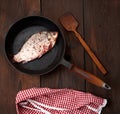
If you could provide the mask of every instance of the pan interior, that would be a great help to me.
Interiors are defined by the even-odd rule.
[[[49,72],[55,68],[59,63],[62,57],[63,57],[65,45],[64,47],[64,40],[62,35],[58,27],[51,21],[45,18],[41,17],[28,17],[30,18],[25,18],[17,22],[12,26],[7,35],[5,43],[5,48],[6,54],[8,58],[8,59],[13,66],[19,70],[25,73],[34,74],[45,74]],[[19,52],[21,48],[26,41],[31,35],[35,33],[40,32],[41,31],[58,31],[58,37],[55,46],[49,51],[44,55],[41,58],[33,60],[29,62],[24,64],[22,63],[17,63],[13,62],[13,55],[14,55],[18,52]]]

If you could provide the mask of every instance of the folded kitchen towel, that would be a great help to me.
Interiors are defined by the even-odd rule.
[[[93,95],[92,94],[83,92],[70,89],[59,89],[41,88],[30,88],[32,89],[23,90],[19,92],[18,93],[16,97],[16,106],[17,114],[101,114],[101,112],[102,108],[106,106],[107,102],[107,100]]]

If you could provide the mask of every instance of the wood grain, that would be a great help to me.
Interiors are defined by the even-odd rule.
[[[85,50],[89,55],[93,61],[102,73],[105,75],[107,72],[103,65],[102,64],[96,56],[88,45],[83,39],[80,34],[77,30],[77,28],[79,24],[73,15],[69,13],[66,14],[60,17],[60,21],[64,28],[68,31],[74,32],[74,33],[76,37],[77,39],[78,37],[78,39]]]
[[[43,1],[42,2],[42,15],[48,17],[54,21],[61,29],[64,33],[67,44],[66,53],[65,55],[69,61],[77,65],[82,68],[84,68],[84,51],[80,44],[79,43],[76,39],[74,35],[69,32],[66,32],[65,29],[62,28],[62,25],[60,25],[59,19],[64,13],[69,12],[73,13],[79,21],[80,23],[80,25],[78,29],[82,34],[83,30],[83,25],[82,27],[83,20],[83,16],[82,18],[83,13],[82,0],[76,0],[76,2],[75,2],[72,0],[50,0],[45,0]],[[79,77],[73,73],[72,74],[69,70],[62,66],[59,66],[56,70],[46,76],[42,76],[41,79],[41,86],[44,87],[46,86],[54,88],[72,88],[80,90],[84,90],[85,89],[84,84],[84,80]],[[75,59],[78,58],[80,59]]]
[[[13,68],[8,62],[6,56],[5,57],[4,46],[5,36],[9,28],[13,23],[22,18],[26,16],[32,15],[36,15],[40,14],[40,5],[39,0],[33,1],[35,0],[1,0],[0,3],[0,20],[1,24],[0,29],[0,65],[1,63],[0,72],[0,114],[16,114],[15,105],[15,97],[17,93],[19,90],[28,88],[41,85],[40,84],[40,77],[38,76],[31,76],[22,73]]]
[[[102,89],[97,88],[88,83],[87,84],[87,91],[91,92],[95,94],[108,99],[108,104],[102,114],[119,114],[120,109],[119,105],[120,99],[119,95],[120,91],[119,87],[120,83],[120,76],[119,78],[120,72],[119,73],[120,63],[120,52],[119,54],[120,46],[120,12],[119,14],[120,8],[120,4],[119,0],[114,0],[116,1],[111,0],[107,1],[102,0],[98,1],[92,0],[93,1],[85,0],[84,3],[84,9],[85,13],[84,16],[85,35],[85,39],[105,66],[107,68],[108,72],[107,76],[105,77],[102,75],[90,59],[88,55],[86,53],[86,69],[91,72],[99,76],[105,81],[109,83],[110,86],[111,84],[112,90],[110,91],[105,91]]]
[[[71,88],[76,90],[80,90],[90,92],[98,96],[103,97],[108,99],[108,103],[102,112],[102,114],[119,114],[120,110],[120,105],[119,107],[120,99],[119,95],[120,91],[119,87],[120,85],[120,74],[119,70],[120,66],[120,52],[119,54],[120,46],[120,1],[118,0],[87,0],[29,0],[0,0],[0,23],[1,21],[0,30],[0,86],[0,114],[16,114],[15,103],[15,97],[18,91],[22,89],[25,89],[33,87],[40,87],[63,88]],[[40,77],[38,76],[31,76],[20,72],[13,68],[9,63],[5,55],[4,46],[5,40],[5,36],[9,29],[12,24],[18,20],[29,15],[40,15],[48,17],[52,20],[59,26],[63,33],[65,37],[67,45],[66,48],[65,59],[75,64],[79,67],[85,69],[90,72],[96,75],[103,80],[109,84],[112,88],[112,90],[108,91],[97,87],[85,81],[74,73],[71,73],[68,69],[63,66],[59,66],[52,72],[46,75]],[[76,18],[79,23],[79,27],[77,29],[87,43],[103,64],[109,73],[104,77],[88,55],[78,41],[73,33],[65,31],[65,30],[61,25],[58,20],[60,16],[67,12],[71,12]]]

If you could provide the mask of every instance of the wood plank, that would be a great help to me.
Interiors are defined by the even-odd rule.
[[[102,114],[118,114],[120,110],[120,106],[119,105],[120,99],[119,95],[120,91],[119,87],[120,83],[120,76],[119,78],[120,73],[119,71],[120,65],[120,52],[119,54],[120,46],[120,12],[119,14],[120,8],[120,1],[118,0],[114,0],[116,1],[111,0],[107,1],[103,0],[95,1],[97,0],[88,1],[90,0],[85,0],[84,3],[84,21],[85,35],[85,39],[90,46],[101,61],[107,69],[108,70],[108,74],[105,76],[104,77],[94,64],[88,55],[86,53],[86,69],[91,72],[97,75],[98,75],[98,77],[102,79],[111,85],[112,89],[112,90],[109,91],[101,89],[92,85],[88,83],[87,84],[87,91],[91,92],[97,95],[108,99],[108,104],[106,108],[104,110]]]
[[[17,70],[12,67],[11,66],[8,62],[5,56],[4,50],[4,46],[5,36],[10,26],[16,21],[26,16],[33,15],[39,15],[40,13],[40,4],[39,0],[33,1],[35,0],[1,0],[0,3],[0,20],[1,24],[0,29],[0,65],[1,63],[0,72],[0,101],[0,114],[16,114],[15,105],[15,98],[16,94],[19,90],[35,86],[39,86],[40,84],[40,77],[36,76],[30,76],[17,71]]]
[[[59,22],[59,17],[63,15],[64,13],[71,12],[78,20],[80,24],[78,30],[83,36],[83,9],[82,0],[75,0],[77,1],[69,0],[45,0],[43,1],[42,2],[42,15],[47,17],[54,21],[61,29],[63,31],[67,44],[66,53],[65,55],[66,59],[72,63],[73,63],[82,68],[84,68],[84,51],[82,47],[77,39],[76,37],[75,39],[75,35],[74,35],[70,32],[65,31],[65,28],[64,30]],[[60,66],[57,68],[52,72],[45,76],[42,76],[41,79],[41,87],[46,87],[57,88],[71,88],[79,90],[85,90],[84,84],[84,80],[80,77],[76,75],[75,74],[70,72],[68,69],[63,66]],[[77,58],[79,59],[76,59]]]

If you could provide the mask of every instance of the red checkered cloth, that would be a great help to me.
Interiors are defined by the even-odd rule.
[[[17,114],[100,114],[103,107],[105,107],[107,100],[99,97],[97,97],[89,93],[86,93],[70,89],[59,89],[41,88],[30,88],[32,89],[23,90],[19,92],[18,93],[16,97],[16,106]]]

